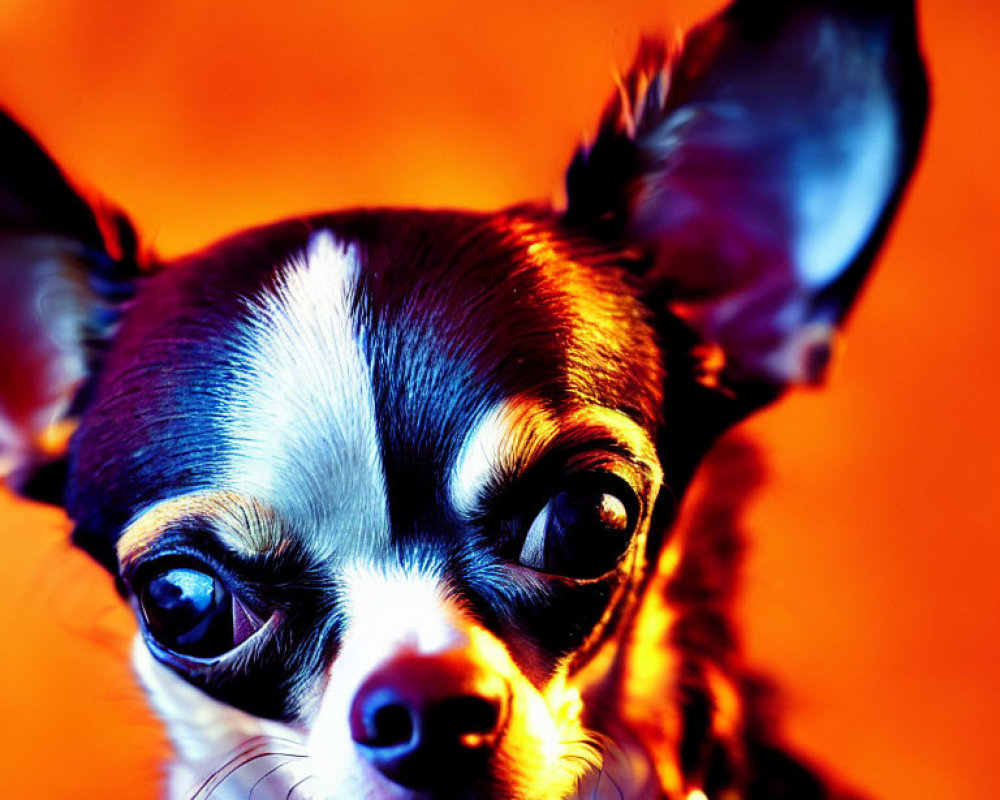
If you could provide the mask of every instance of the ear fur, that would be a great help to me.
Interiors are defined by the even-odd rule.
[[[886,235],[919,154],[928,106],[926,79],[918,47],[913,3],[897,0],[862,2],[792,2],[788,0],[736,0],[721,14],[693,30],[676,52],[647,40],[604,114],[594,143],[578,150],[567,174],[567,221],[604,240],[637,249],[644,255],[637,267],[660,310],[688,325],[697,338],[698,376],[736,398],[742,414],[769,401],[791,383],[818,383],[824,376],[835,330],[842,323]]]
[[[135,233],[124,215],[107,206],[93,208],[69,183],[55,163],[25,130],[0,110],[0,280],[6,305],[0,320],[0,471],[12,486],[27,496],[51,502],[61,502],[63,461],[72,415],[78,410],[81,388],[96,368],[101,353],[133,291],[139,271]]]

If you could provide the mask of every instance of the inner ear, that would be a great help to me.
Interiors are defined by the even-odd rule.
[[[927,110],[927,84],[918,48],[913,2],[873,2],[866,5],[819,2],[775,3],[764,0],[736,0],[725,12],[692,31],[677,52],[647,41],[604,116],[594,144],[578,152],[567,175],[568,221],[604,239],[621,240],[646,254],[639,266],[649,289],[670,315],[686,322],[699,340],[702,372],[749,408],[791,383],[816,383],[824,376],[834,330],[842,323],[887,232],[919,153]]]
[[[108,206],[92,207],[71,184],[41,146],[7,115],[0,113],[0,284],[4,291],[4,312],[0,320],[0,475],[23,494],[49,502],[60,502],[65,471],[62,463],[73,419],[85,402],[80,392],[93,372],[132,294],[140,272],[135,233],[126,217]]]

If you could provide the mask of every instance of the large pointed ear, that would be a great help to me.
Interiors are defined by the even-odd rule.
[[[820,382],[828,362],[833,334],[844,319],[886,235],[919,152],[928,107],[926,78],[918,48],[913,0],[834,1],[736,0],[723,13],[691,31],[678,49],[646,41],[604,115],[594,143],[579,150],[567,174],[567,221],[601,238],[620,242],[641,252],[638,266],[650,291],[673,318],[685,321],[702,343],[702,376],[722,387],[748,411],[773,398],[788,384]]]
[[[80,390],[97,365],[102,347],[107,344],[139,272],[134,231],[123,215],[106,206],[92,207],[68,182],[60,170],[39,145],[7,115],[0,111],[0,288],[3,294],[3,312],[0,316],[0,474],[17,489],[30,496],[56,502],[61,498],[60,465]]]

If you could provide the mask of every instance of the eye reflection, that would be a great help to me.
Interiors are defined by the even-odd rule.
[[[139,603],[148,632],[165,648],[183,655],[203,657],[218,656],[230,650],[239,643],[234,628],[235,609],[239,606],[225,585],[217,576],[194,568],[176,567],[159,572],[148,581],[139,593]]]
[[[525,537],[518,559],[521,564],[545,572],[579,578],[597,577],[611,570],[628,548],[637,522],[638,504],[634,494],[625,482],[613,476],[589,475],[574,479],[568,486],[551,497],[533,521]]]

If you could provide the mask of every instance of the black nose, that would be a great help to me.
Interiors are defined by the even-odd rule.
[[[349,714],[351,735],[361,752],[382,774],[395,783],[414,789],[425,789],[449,783],[466,783],[485,773],[491,751],[507,723],[510,690],[508,684],[501,676],[462,653],[429,656],[411,655],[398,656],[370,676],[355,694]]]

